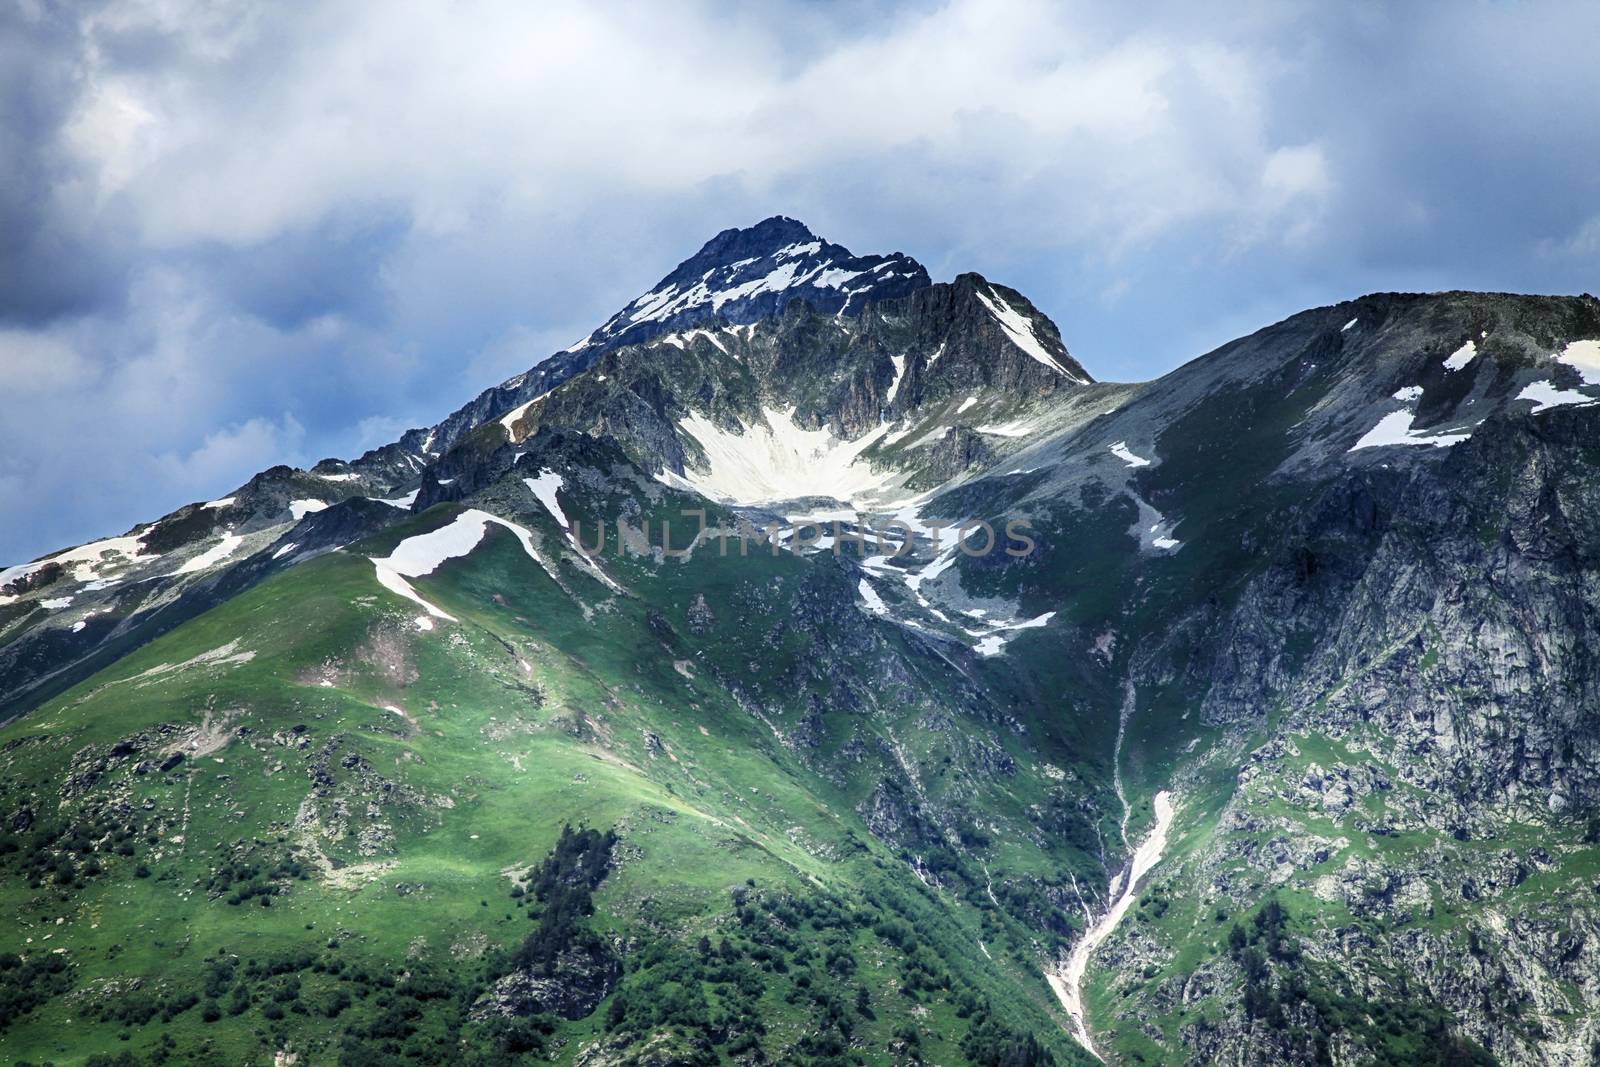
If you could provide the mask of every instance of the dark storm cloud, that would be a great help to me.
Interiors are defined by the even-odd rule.
[[[62,4],[26,0],[0,14],[0,529],[0,563],[125,528],[189,500],[220,496],[263,466],[358,452],[425,422],[575,340],[719,230],[781,211],[860,251],[909,251],[941,278],[974,268],[1021,289],[1058,320],[1073,351],[1100,377],[1144,378],[1295,310],[1378,289],[1466,287],[1550,291],[1600,289],[1600,66],[1593,62],[1600,7],[1573,3],[1102,5],[995,0],[926,5],[510,2],[269,5],[178,0]]]
[[[72,115],[83,88],[82,33],[63,9],[50,8],[29,19],[26,5],[8,5],[0,13],[0,319],[35,325],[112,300],[122,272],[116,253],[119,235],[95,231],[75,210],[73,187],[87,176],[84,166],[73,159],[62,144],[63,128]]]

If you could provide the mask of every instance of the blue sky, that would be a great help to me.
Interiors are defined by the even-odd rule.
[[[218,497],[264,467],[355,454],[441,416],[480,390],[580,337],[721,229],[784,213],[858,252],[905,250],[942,280],[972,269],[1020,289],[1057,321],[1072,352],[1101,379],[1146,379],[1290,312],[1376,290],[1471,288],[1565,293],[1600,290],[1600,5],[1575,3],[1051,4],[1009,0],[934,5],[512,2],[263,5],[175,0],[58,3],[20,0],[0,16],[0,563],[121,531],[188,501]]]

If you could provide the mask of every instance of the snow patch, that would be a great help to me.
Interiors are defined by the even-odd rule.
[[[1562,352],[1556,356],[1557,360],[1577,370],[1586,385],[1600,385],[1600,340],[1580,340],[1568,343]]]
[[[1461,370],[1471,363],[1477,355],[1476,341],[1469,339],[1458,349],[1443,361],[1443,366],[1445,370],[1452,373]]]
[[[576,552],[581,568],[615,592],[622,592],[621,587],[586,553],[580,547],[570,522],[557,498],[557,491],[564,487],[564,481],[561,475],[543,468],[537,478],[523,478],[524,483],[566,533],[568,542]]]
[[[236,497],[228,497],[207,502],[202,505],[202,509],[218,509],[228,507],[234,504]]]
[[[180,574],[193,573],[206,570],[219,564],[232,555],[243,542],[243,537],[229,533],[223,535],[216,544],[201,554],[187,561],[173,573]]]
[[[502,526],[515,534],[530,558],[544,566],[534,550],[530,532],[522,527],[478,509],[467,509],[447,525],[433,531],[407,538],[399,543],[387,558],[372,558],[378,581],[386,588],[424,608],[432,617],[456,622],[454,617],[424,600],[406,580],[430,574],[447,560],[467,555],[480,543],[491,523]]]
[[[889,355],[894,368],[894,376],[886,394],[886,404],[892,404],[896,397],[900,386],[907,362],[907,358],[903,355]]]
[[[1551,380],[1541,380],[1525,386],[1515,399],[1520,400],[1532,400],[1536,404],[1531,413],[1539,413],[1560,406],[1593,404],[1600,400],[1575,389],[1563,389],[1556,387]]]
[[[1118,899],[1103,915],[1089,926],[1059,969],[1045,976],[1073,1023],[1072,1036],[1096,1058],[1101,1058],[1091,1040],[1086,1020],[1082,984],[1091,957],[1096,949],[1112,932],[1132,905],[1142,879],[1161,860],[1175,813],[1170,792],[1160,790],[1153,798],[1154,824],[1149,834],[1135,851],[1128,868],[1111,881],[1110,891]]]
[[[840,268],[830,268],[822,271],[811,283],[815,288],[840,288],[847,282],[867,272],[863,271],[850,271]]]
[[[903,428],[893,430],[885,434],[882,439],[882,445],[886,447],[893,445],[911,433],[915,429],[915,425],[908,417],[906,424]]]
[[[1471,431],[1464,433],[1430,435],[1411,429],[1415,416],[1409,409],[1386,414],[1380,421],[1350,448],[1350,452],[1365,448],[1398,445],[1425,445],[1439,447],[1450,447],[1470,438]]]
[[[738,503],[770,502],[814,496],[846,500],[883,488],[899,476],[892,472],[874,471],[860,455],[888,432],[885,424],[854,441],[838,439],[828,429],[806,430],[793,421],[794,408],[763,407],[761,421],[734,432],[721,427],[696,411],[679,422],[679,428],[695,440],[705,455],[705,468],[688,468],[686,482],[706,495]]]
[[[989,657],[999,654],[1007,643],[1016,632],[1046,626],[1056,613],[1052,611],[1032,619],[1014,623],[992,623],[994,629],[977,642],[974,648],[982,656]]]
[[[40,601],[40,606],[48,610],[59,610],[68,607],[72,603],[74,598],[70,596],[55,598]]]
[[[421,490],[412,490],[411,492],[402,496],[393,498],[374,498],[385,504],[404,510],[410,510]]]
[[[968,396],[956,410],[956,414],[961,414],[977,404],[977,398],[974,396]]]
[[[929,538],[932,542],[933,561],[916,570],[904,574],[903,580],[922,606],[932,609],[921,593],[921,587],[925,582],[936,580],[956,562],[960,547],[960,525],[957,521],[937,525],[924,523],[917,502],[913,500],[893,513],[893,519],[903,524],[917,536]],[[881,562],[876,556],[871,562]]]
[[[1534,414],[1560,406],[1592,404],[1600,400],[1575,389],[1564,389],[1556,386],[1552,380],[1541,380],[1525,386],[1515,399],[1535,401]],[[1554,359],[1578,371],[1584,385],[1600,385],[1600,340],[1588,339],[1568,343]],[[5,575],[0,573],[0,584],[4,583]]]
[[[299,499],[290,502],[290,509],[293,521],[298,522],[310,513],[319,512],[330,506],[327,502],[314,499]]]
[[[271,558],[274,560],[278,559],[292,552],[298,547],[297,543],[291,542],[276,550]]]
[[[122,566],[141,559],[154,559],[158,556],[144,557],[141,534],[101,540],[61,552],[46,558],[0,570],[0,588],[30,575],[52,563],[71,567],[74,580],[81,582],[91,581],[99,577],[99,568],[111,566]]]
[[[1110,445],[1109,450],[1126,464],[1130,468],[1137,468],[1151,465],[1151,461],[1136,455],[1130,451],[1125,441],[1120,441]]]
[[[705,329],[694,329],[685,334],[685,339],[691,342],[698,336],[703,336],[712,344],[725,354],[729,354],[728,350],[721,340],[711,330]]]
[[[1018,438],[1027,436],[1035,431],[1037,428],[1023,420],[1015,420],[1007,423],[986,425],[976,427],[977,432],[985,434],[1010,438]]]
[[[550,395],[550,390],[515,408],[500,419],[499,423],[505,429],[508,440],[515,440],[515,434],[514,427],[522,418],[532,406],[540,402]]]
[[[858,585],[858,590],[868,609],[875,614],[882,616],[888,614],[888,607],[873,587],[868,579],[862,578]]]
[[[1347,332],[1358,324],[1358,318],[1352,318],[1341,327],[1341,332]]]
[[[803,243],[795,243],[785,246],[774,253],[774,258],[779,259],[799,257],[816,253],[821,250],[822,246],[820,240]]]
[[[557,491],[564,487],[564,479],[557,473],[547,470],[541,470],[537,478],[523,478],[524,483],[544,507],[564,530],[570,529],[570,524],[557,498]]]

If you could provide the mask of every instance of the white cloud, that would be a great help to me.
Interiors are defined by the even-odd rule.
[[[306,464],[306,457],[301,453],[306,431],[292,413],[284,412],[276,421],[258,417],[206,434],[200,446],[183,453],[166,453],[155,457],[167,485],[180,492],[195,496],[205,496],[213,486],[241,483],[254,473],[278,463]]]
[[[1317,198],[1327,194],[1331,186],[1327,159],[1321,146],[1314,143],[1276,149],[1267,157],[1262,174],[1262,186],[1274,202],[1285,203],[1306,197]]]
[[[13,329],[0,329],[0,391],[13,398],[81,388],[96,377],[97,368],[93,362],[84,358],[69,341],[53,333]]]
[[[481,2],[446,6],[421,2],[262,9],[244,25],[173,15],[191,4],[122,5],[102,32],[144,23],[179,28],[180,61],[154,70],[99,61],[73,131],[102,198],[129,209],[148,242],[168,248],[206,240],[247,246],[355,203],[399,208],[422,235],[440,237],[477,228],[484,208],[537,217],[606,196],[677,197],[719,178],[759,192],[839,167],[868,168],[902,158],[917,169],[899,179],[929,197],[997,196],[1072,234],[1116,243],[1143,240],[1194,217],[1250,215],[1261,207],[1254,177],[1266,168],[1268,199],[1304,165],[1269,138],[1263,118],[1267,71],[1248,48],[1169,37],[1150,27],[1113,30],[1073,9],[1029,0],[961,1],[924,11],[909,9],[857,35],[832,37],[794,58],[795,25],[784,8],[765,18],[730,19],[719,5]]]
[[[1266,226],[1277,226],[1285,244],[1304,244],[1315,235],[1334,185],[1326,155],[1321,145],[1313,143],[1278,148],[1268,156],[1262,169],[1261,184],[1263,194],[1260,215],[1255,221],[1255,231],[1258,235]]]
[[[352,455],[360,453],[392,443],[408,430],[419,425],[423,420],[415,418],[410,419],[386,415],[374,415],[360,419],[356,427],[350,450]]]
[[[1600,256],[1600,214],[1595,214],[1584,221],[1563,240],[1541,242],[1540,252],[1547,256],[1570,257],[1578,259],[1592,259]]]

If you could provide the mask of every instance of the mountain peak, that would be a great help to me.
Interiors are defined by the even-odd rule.
[[[1066,380],[1080,384],[1089,384],[1095,379],[1069,352],[1056,324],[1019,291],[989,280],[974,271],[957,275],[949,288],[956,302],[992,322],[996,331],[1013,347]]]
[[[716,320],[743,325],[777,313],[796,298],[824,313],[857,314],[870,301],[899,297],[932,284],[926,269],[903,253],[857,256],[846,247],[824,240],[796,219],[776,214],[749,227],[722,230],[652,288],[575,346],[572,351],[598,346],[611,348],[645,341],[667,332]]]
[[[749,227],[725,229],[706,242],[689,262],[712,260],[731,261],[751,255],[768,254],[786,246],[798,245],[820,240],[804,223],[786,216],[773,215]]]

